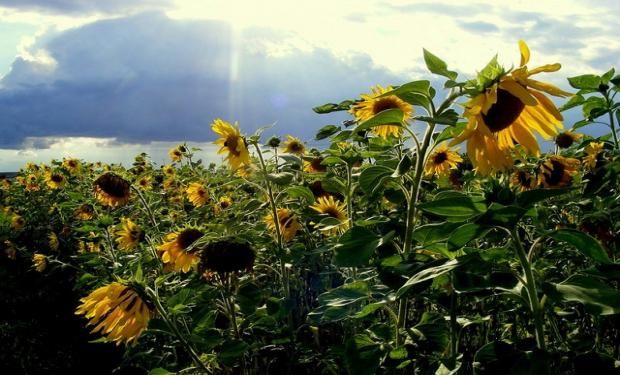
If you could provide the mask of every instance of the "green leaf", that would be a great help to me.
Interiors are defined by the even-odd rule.
[[[337,322],[348,318],[358,312],[358,307],[361,303],[370,299],[370,292],[368,283],[364,281],[355,281],[330,290],[320,295],[319,296],[319,306],[313,310],[308,315],[308,321],[312,324],[320,324]]]
[[[614,75],[615,74],[615,70],[612,66],[612,68],[601,76],[601,79],[602,83],[608,84]]]
[[[484,213],[486,210],[486,205],[482,199],[469,197],[470,196],[460,196],[433,200],[433,201],[424,203],[419,206],[425,212],[440,216],[461,220],[466,220],[474,216]]]
[[[341,128],[340,126],[332,125],[327,125],[318,130],[318,131],[315,137],[316,140],[321,140],[329,137],[338,132]]]
[[[528,208],[533,206],[534,204],[547,199],[553,197],[565,194],[573,190],[572,188],[564,188],[562,189],[536,189],[519,193],[517,196],[516,201],[519,206],[523,208]]]
[[[268,180],[275,183],[279,185],[286,185],[290,183],[294,177],[294,174],[290,172],[281,172],[277,173],[271,173],[266,176],[267,180]]]
[[[393,109],[388,109],[381,112],[360,124],[354,129],[354,132],[370,129],[377,126],[388,125],[403,126],[403,120],[404,116],[403,111],[397,108],[391,108]]]
[[[475,375],[494,375],[498,374],[507,375],[518,375],[547,374],[549,369],[550,364],[544,352],[526,352],[519,350],[513,345],[503,341],[487,343],[475,353],[473,366]]]
[[[471,241],[476,239],[483,238],[489,231],[491,229],[485,226],[473,223],[468,223],[461,226],[455,230],[451,233],[447,243],[449,251],[456,251],[460,249]]]
[[[620,313],[620,293],[617,289],[613,288],[597,279],[581,275],[575,275],[558,284],[554,283],[543,283],[543,291],[551,298],[558,301],[569,302],[577,302],[583,304],[589,312],[598,315],[611,315]]]
[[[351,318],[358,319],[364,318],[372,314],[387,304],[389,302],[384,300],[379,302],[369,304],[365,306],[356,314]]]
[[[478,223],[489,225],[498,225],[506,227],[512,227],[521,219],[526,212],[525,208],[514,206],[504,206],[494,202],[489,207],[486,213],[477,220]]]
[[[422,344],[432,351],[442,352],[446,349],[449,342],[449,338],[450,334],[447,322],[441,314],[429,312],[424,312],[419,323],[414,326],[412,330],[416,337],[419,346]]]
[[[396,178],[397,178],[405,174],[409,171],[410,171],[413,165],[413,163],[412,158],[407,154],[409,153],[405,153],[399,162],[397,167],[395,171],[392,173],[391,177]]]
[[[333,103],[329,103],[319,106],[313,108],[313,111],[320,114],[324,114],[336,111],[339,111],[348,110],[353,103],[354,105],[355,101],[353,100],[346,100],[344,101],[343,101],[338,104]]]
[[[462,122],[446,128],[440,133],[436,134],[435,141],[436,144],[438,144],[449,139],[455,138],[458,135],[462,132],[467,124],[466,122]]]
[[[582,106],[582,110],[584,118],[591,120],[595,119],[601,116],[607,112],[607,104],[604,98],[599,97],[591,96],[584,102]]]
[[[417,80],[419,81],[414,81],[406,83],[402,85],[379,96],[382,97],[392,95],[396,95],[398,96],[402,94],[407,93],[413,92],[418,93],[425,95],[429,95],[430,81],[426,80]]]
[[[585,233],[574,229],[561,229],[549,234],[550,237],[559,242],[565,242],[573,246],[584,255],[592,259],[602,263],[612,263],[605,251],[596,239]]]
[[[568,81],[571,86],[576,89],[591,89],[598,90],[599,86],[601,83],[601,77],[591,74],[587,74],[568,78]]]
[[[457,77],[459,75],[455,72],[447,69],[447,64],[443,60],[436,56],[431,53],[425,49],[423,49],[424,60],[429,71],[436,74],[446,77],[454,81]]]
[[[249,348],[248,344],[242,340],[230,339],[222,344],[217,353],[218,360],[225,364],[230,365],[234,364]]]
[[[418,116],[414,117],[415,120],[427,122],[427,123],[438,124],[453,126],[457,123],[459,116],[457,112],[452,109],[449,109],[439,114],[434,117],[422,116]]]
[[[381,237],[370,231],[362,227],[353,227],[341,236],[338,243],[334,247],[334,264],[343,267],[351,267],[366,266],[373,255],[377,247],[381,241]]]
[[[304,186],[292,186],[288,188],[287,187],[286,192],[288,196],[294,199],[301,199],[307,203],[312,203],[315,199],[313,194],[311,190]]]
[[[559,111],[565,111],[572,108],[582,105],[586,99],[582,96],[584,95],[576,94],[570,98],[568,102],[563,105],[559,108]]]
[[[359,186],[366,194],[371,195],[377,191],[384,186],[383,182],[393,174],[393,170],[387,167],[383,166],[378,166],[374,165],[376,166],[371,166],[365,169],[360,173],[359,180]]]
[[[424,225],[416,228],[413,233],[413,239],[423,246],[437,242],[443,241],[447,240],[451,233],[462,224],[458,223],[442,222],[444,223],[437,223]]]
[[[156,368],[149,371],[149,375],[174,375],[174,373],[169,371],[162,368]]]
[[[375,374],[380,364],[383,354],[380,344],[374,342],[371,338],[366,335],[358,334],[348,339],[345,345],[344,360],[346,367],[348,373],[352,375],[371,375]]]

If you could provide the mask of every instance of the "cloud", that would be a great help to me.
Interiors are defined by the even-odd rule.
[[[31,48],[45,50],[50,61],[15,59],[11,70],[0,82],[0,119],[5,130],[0,143],[0,148],[19,148],[27,137],[74,136],[97,137],[112,137],[126,143],[142,143],[152,141],[208,141],[214,138],[209,125],[217,117],[240,122],[243,129],[248,133],[262,126],[277,122],[273,132],[281,134],[292,133],[307,139],[312,138],[316,129],[335,118],[315,115],[311,110],[313,106],[356,96],[361,92],[367,92],[372,84],[398,84],[404,81],[383,69],[376,68],[368,56],[361,54],[352,55],[345,60],[336,57],[329,50],[320,48],[298,48],[289,35],[263,29],[233,30],[225,23],[214,21],[188,21],[172,20],[159,13],[147,13],[129,17],[100,21],[63,32]]]
[[[0,7],[10,8],[22,10],[31,10],[43,12],[76,14],[103,13],[121,13],[143,9],[163,8],[172,4],[172,0],[152,0],[144,1],[134,0],[130,1],[124,0],[101,0],[97,1],[71,0],[21,0],[17,1],[11,0],[0,0]]]
[[[459,26],[465,30],[472,32],[479,33],[496,32],[500,29],[494,24],[482,21],[478,21],[476,22],[459,22]]]

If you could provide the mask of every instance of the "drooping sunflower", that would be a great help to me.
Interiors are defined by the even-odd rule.
[[[95,212],[93,206],[89,204],[82,204],[81,206],[77,208],[74,212],[75,217],[79,219],[84,221],[93,219],[95,215]]]
[[[59,189],[63,187],[66,182],[65,176],[61,173],[56,171],[49,171],[45,173],[45,175],[44,179],[47,186],[52,189]]]
[[[323,158],[321,157],[315,157],[308,161],[304,161],[304,171],[308,173],[321,173],[326,171],[327,167],[326,166],[321,164],[323,162]]]
[[[59,247],[59,241],[58,237],[55,232],[50,232],[48,235],[48,242],[49,248],[53,251],[58,251]]]
[[[449,173],[451,169],[457,168],[459,163],[463,161],[462,157],[457,152],[450,150],[448,146],[444,143],[436,147],[431,153],[426,161],[425,174],[428,176],[434,175],[439,176],[445,175]]]
[[[227,154],[226,160],[233,171],[236,171],[245,165],[250,165],[250,158],[246,143],[240,132],[237,122],[233,125],[218,118],[213,121],[212,126],[212,130],[222,137],[217,140],[214,143],[222,147],[218,150],[218,154]]]
[[[186,191],[187,197],[190,202],[196,207],[201,207],[205,205],[210,199],[209,194],[206,188],[202,183],[195,182],[190,184]]]
[[[70,158],[68,159],[64,159],[62,164],[65,169],[72,175],[76,175],[79,173],[81,165],[80,161],[77,159]]]
[[[317,202],[313,205],[309,207],[321,214],[325,214],[338,220],[339,224],[329,227],[327,231],[330,234],[334,235],[347,229],[348,227],[348,218],[346,212],[346,205],[337,200],[335,200],[333,196],[329,195],[330,196],[324,196],[317,198]]]
[[[520,191],[526,191],[534,189],[538,184],[536,175],[524,170],[517,170],[513,172],[510,178],[510,185],[514,188],[518,189]]]
[[[112,207],[117,207],[122,206],[128,203],[130,198],[130,184],[123,178],[111,172],[107,172],[96,179],[94,183],[95,197],[103,204]]]
[[[575,175],[580,164],[579,160],[571,158],[568,158],[556,155],[553,155],[549,157],[540,165],[538,173],[538,183],[547,188],[558,188],[566,186],[571,183],[574,174]]]
[[[287,140],[283,144],[282,152],[299,155],[304,155],[306,151],[306,148],[303,142],[299,139],[291,135],[287,135]]]
[[[11,219],[10,228],[16,231],[19,231],[23,229],[26,223],[24,218],[22,216],[18,215],[13,215]]]
[[[233,238],[224,238],[208,243],[201,251],[200,272],[204,274],[210,272],[222,274],[245,271],[251,271],[253,267],[256,256],[256,252],[248,242]]]
[[[392,90],[393,88],[389,86],[385,88],[378,85],[372,88],[372,93],[361,95],[362,101],[354,105],[349,112],[355,117],[356,121],[361,122],[366,121],[384,110],[393,109],[400,109],[403,113],[402,121],[405,122],[412,118],[413,110],[413,106],[395,95],[381,96],[387,92]],[[402,127],[394,125],[381,125],[373,128],[374,133],[383,138],[387,138],[391,136],[399,137],[402,132]]]
[[[197,254],[197,250],[190,247],[205,234],[198,229],[192,228],[187,228],[180,231],[171,233],[166,236],[166,242],[165,242],[159,246],[162,261],[168,266],[175,271],[189,272],[192,266],[199,261],[199,257]]]
[[[277,217],[279,225],[280,231],[284,240],[288,242],[293,239],[301,227],[299,223],[292,210],[284,208],[278,208],[277,211]],[[264,218],[264,222],[265,222],[269,230],[275,234],[276,228],[276,224],[272,213],[268,213]]]
[[[451,146],[467,140],[467,152],[475,167],[477,172],[483,175],[510,168],[513,162],[510,152],[519,144],[528,154],[539,155],[540,150],[534,131],[547,139],[555,136],[562,127],[562,116],[553,103],[544,93],[560,97],[566,97],[572,95],[552,85],[529,78],[541,72],[554,72],[560,69],[561,65],[557,63],[543,66],[530,70],[526,67],[530,57],[529,49],[524,41],[519,41],[521,57],[520,67],[507,74],[503,74],[491,81],[490,85],[466,103],[464,114],[469,119],[465,130],[452,141]]]
[[[604,147],[604,142],[591,142],[583,149],[586,154],[583,158],[583,165],[587,170],[591,170],[595,168],[597,164],[599,155],[603,151]]]
[[[583,137],[583,134],[577,133],[574,132],[569,130],[570,131],[565,131],[558,134],[555,138],[555,144],[560,148],[566,148],[570,147],[573,143],[579,140]]]
[[[124,250],[131,250],[135,248],[139,243],[142,237],[142,231],[140,227],[134,222],[128,218],[121,218],[121,229],[116,232],[116,237],[115,241],[117,244],[119,249]]]
[[[99,332],[118,345],[122,343],[127,345],[135,342],[148,325],[151,315],[150,310],[144,298],[133,287],[116,282],[112,282],[93,291],[87,296],[80,299],[81,304],[76,310],[75,315],[83,315],[89,320],[88,325],[96,325],[91,333]]]
[[[39,253],[35,253],[33,256],[33,269],[34,267],[37,272],[42,272],[46,269],[48,261],[47,262],[47,257],[44,255]]]
[[[181,161],[186,150],[185,146],[181,145],[177,145],[169,150],[168,154],[171,159],[173,162],[177,162]]]

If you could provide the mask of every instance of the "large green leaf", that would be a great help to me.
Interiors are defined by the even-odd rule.
[[[545,354],[541,352],[525,352],[518,349],[513,345],[503,341],[487,343],[475,353],[473,366],[475,375],[494,375],[498,374],[507,375],[519,375],[548,374],[549,362]]]
[[[571,188],[565,188],[561,189],[536,189],[528,191],[523,192],[517,195],[516,201],[519,206],[523,208],[528,208],[539,202],[549,198],[565,194],[574,189]]]
[[[583,254],[592,259],[602,263],[612,263],[607,254],[598,241],[586,233],[572,229],[561,229],[549,234],[550,237],[557,241],[566,243],[574,247]]]
[[[458,75],[456,72],[448,70],[447,65],[443,60],[431,53],[425,49],[423,49],[424,58],[426,65],[430,72],[449,78],[451,80],[455,80]]]
[[[449,237],[447,242],[449,251],[457,251],[470,242],[476,239],[483,238],[490,229],[489,227],[483,225],[472,223],[468,223],[459,227],[452,232]]]
[[[620,313],[620,292],[616,289],[609,286],[598,279],[582,275],[575,275],[560,283],[543,283],[543,291],[551,298],[558,301],[569,302],[577,302],[583,304],[589,312],[599,315],[611,315]]]
[[[319,106],[313,108],[313,111],[320,114],[330,113],[330,112],[347,110],[349,109],[351,105],[355,103],[355,101],[351,100],[346,100],[344,101],[343,101],[338,104],[333,103],[329,103]]]
[[[358,334],[348,339],[345,346],[344,359],[347,371],[350,375],[371,375],[375,373],[379,366],[383,352],[379,343],[375,343],[369,336],[362,334]]]
[[[377,126],[386,125],[403,126],[403,111],[397,108],[391,108],[393,109],[388,109],[381,112],[360,124],[355,128],[354,132],[370,129]]]
[[[334,248],[334,257],[333,261],[335,265],[346,267],[352,267],[367,266],[370,259],[381,241],[381,237],[365,228],[356,226],[351,228],[343,234]]]
[[[341,129],[340,126],[332,125],[326,125],[317,131],[317,133],[315,137],[316,140],[321,140],[326,138],[336,133]]]
[[[286,192],[291,198],[296,198],[301,199],[307,203],[307,204],[311,204],[315,199],[314,195],[310,189],[304,186],[298,185],[287,187]]]
[[[335,322],[343,320],[357,313],[360,304],[370,298],[370,289],[368,283],[364,281],[356,281],[351,283],[345,284],[337,288],[327,291],[319,296],[319,306],[308,314],[308,321],[313,324],[318,324]]]
[[[384,187],[383,181],[391,176],[394,171],[388,167],[375,165],[376,166],[371,166],[365,169],[360,173],[359,180],[359,186],[366,194],[371,195],[373,194],[381,188]]]
[[[461,225],[460,223],[442,222],[444,223],[437,223],[424,225],[416,228],[413,233],[413,239],[417,241],[420,245],[425,245],[441,241],[445,241],[450,235],[453,231]]]
[[[601,77],[591,74],[587,74],[568,78],[568,81],[571,87],[578,89],[590,89],[597,90],[601,82]]]
[[[474,216],[479,215],[485,212],[487,207],[482,198],[475,198],[467,196],[456,196],[441,199],[437,199],[432,201],[421,204],[420,207],[423,211],[436,215],[459,220],[466,220]]]
[[[524,208],[513,206],[504,206],[494,202],[488,208],[487,212],[478,219],[476,223],[490,225],[497,225],[507,227],[512,227],[519,221],[526,212]]]

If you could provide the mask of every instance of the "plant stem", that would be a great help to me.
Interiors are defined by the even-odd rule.
[[[458,343],[459,339],[456,308],[458,303],[458,297],[454,288],[454,276],[452,272],[450,274],[451,285],[450,306],[450,333],[451,337],[450,344],[450,357],[455,360],[458,352]]]
[[[526,252],[515,228],[510,231],[520,263],[525,275],[526,283],[525,285],[529,299],[530,308],[534,319],[537,347],[542,350],[546,350],[544,331],[543,312],[540,306],[534,276],[531,265]]]
[[[347,177],[347,185],[346,194],[347,210],[347,214],[348,218],[349,228],[353,228],[353,215],[352,192],[352,166],[348,162],[346,167]]]
[[[158,224],[156,219],[149,205],[141,192],[138,188],[133,185],[131,185],[131,187],[138,196],[148,215],[154,227],[157,231],[159,231]]]
[[[608,113],[609,117],[611,131],[614,141],[615,149],[620,151],[620,147],[616,131],[615,120],[611,109],[612,105],[612,101],[609,97],[608,93],[606,91],[605,96],[606,100],[608,109]]]

